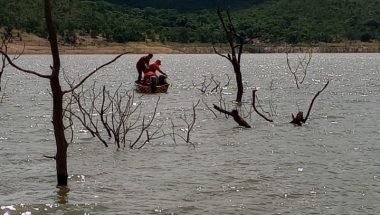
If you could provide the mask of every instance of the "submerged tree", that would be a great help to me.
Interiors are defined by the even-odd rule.
[[[118,149],[127,147],[127,142],[130,149],[141,149],[146,143],[164,136],[161,132],[161,126],[153,126],[153,122],[157,115],[157,109],[160,98],[158,98],[153,112],[150,118],[146,119],[145,115],[142,115],[142,107],[141,103],[135,102],[135,97],[134,93],[129,91],[123,92],[120,91],[121,85],[112,93],[103,86],[101,92],[96,92],[95,83],[85,91],[82,86],[77,92],[73,92],[67,103],[64,116],[71,126],[76,119],[92,136],[97,138],[106,148],[110,143],[114,143]],[[73,130],[70,135],[73,136]]]
[[[227,24],[219,8],[217,11],[218,16],[223,28],[227,41],[229,45],[230,51],[227,55],[221,53],[214,48],[214,52],[219,55],[227,59],[232,65],[234,70],[237,86],[238,92],[237,90],[236,102],[241,104],[243,95],[243,88],[241,68],[240,66],[241,60],[241,55],[243,51],[243,47],[246,41],[242,35],[237,32],[231,20],[229,11],[227,11]]]
[[[303,83],[306,77],[308,68],[312,58],[312,49],[310,48],[306,56],[306,53],[303,57],[297,56],[298,60],[295,65],[296,66],[292,66],[290,61],[288,51],[286,53],[287,64],[289,72],[293,75],[294,80],[298,90],[299,88],[300,90],[300,84],[304,84]]]
[[[300,90],[301,84],[303,84],[307,75],[309,65],[311,61],[312,57],[312,50],[311,47],[306,55],[305,53],[303,57],[297,56],[297,62],[295,63],[296,67],[292,67],[290,61],[288,52],[286,52],[286,56],[287,64],[289,72],[293,75],[294,81],[298,90]],[[291,123],[298,126],[302,126],[302,124],[306,122],[309,117],[311,110],[316,99],[319,95],[319,94],[325,90],[329,83],[329,81],[327,81],[323,88],[315,94],[309,106],[306,116],[303,115],[303,111],[298,111],[298,112],[295,117],[292,113],[292,119]]]
[[[98,67],[87,75],[75,85],[73,85],[69,90],[63,90],[61,86],[60,77],[61,66],[57,38],[57,32],[53,20],[51,1],[49,0],[44,0],[44,10],[49,39],[50,47],[53,60],[53,65],[49,67],[51,68],[51,74],[44,74],[34,71],[24,69],[16,65],[8,54],[0,49],[0,53],[4,56],[11,66],[22,72],[40,77],[49,81],[50,85],[53,103],[53,111],[52,120],[56,145],[56,154],[54,157],[56,162],[57,182],[57,186],[67,186],[68,182],[67,161],[67,151],[68,143],[65,136],[65,129],[63,121],[63,98],[65,94],[71,93],[78,88],[91,76],[104,67],[112,63],[126,53],[124,53],[119,55],[110,61]]]
[[[227,59],[232,65],[234,70],[237,86],[237,93],[235,101],[238,105],[241,105],[243,94],[243,86],[241,69],[240,65],[241,59],[241,55],[243,51],[243,47],[245,43],[245,39],[236,30],[234,25],[233,25],[229,11],[227,9],[227,24],[220,9],[218,7],[217,14],[222,25],[225,35],[225,37],[229,45],[230,53],[226,54],[223,54],[216,50],[215,46],[213,46],[214,52],[219,55]],[[236,108],[231,111],[228,111],[214,104],[213,108],[226,115],[231,116],[239,125],[248,128],[252,127],[240,116],[238,111]]]
[[[220,9],[218,9],[217,12],[218,16],[223,28],[225,35],[227,41],[230,49],[230,53],[226,54],[222,54],[213,47],[215,53],[227,59],[232,65],[234,70],[237,86],[236,103],[240,106],[242,102],[243,93],[244,91],[242,79],[241,66],[241,56],[243,52],[244,45],[247,43],[247,39],[243,35],[243,34],[238,32],[232,22],[230,14],[228,9],[226,13],[227,17],[227,22],[225,19]],[[232,111],[228,111],[214,104],[214,109],[215,109],[222,113],[232,117],[239,125],[248,128],[252,128],[239,114],[238,109],[233,109]],[[257,109],[255,105],[256,96],[255,95],[256,90],[254,90],[252,100],[252,106],[256,113],[263,118],[270,122],[274,121],[260,113]]]
[[[292,113],[292,121],[289,123],[291,123],[298,126],[302,126],[302,123],[305,123],[307,120],[311,112],[311,110],[316,98],[318,97],[321,92],[323,92],[328,85],[329,83],[329,81],[327,81],[323,88],[319,91],[316,93],[311,102],[309,106],[308,111],[305,117],[303,116],[303,112],[301,111],[298,112],[295,117]]]

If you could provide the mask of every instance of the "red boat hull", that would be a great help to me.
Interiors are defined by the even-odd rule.
[[[158,85],[154,91],[150,85],[146,85],[135,83],[136,91],[139,93],[149,94],[162,93],[167,93],[168,89],[170,85],[171,84]]]

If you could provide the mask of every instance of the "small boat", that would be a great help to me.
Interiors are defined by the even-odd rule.
[[[146,85],[136,82],[135,83],[136,91],[139,93],[149,94],[160,93],[167,93],[168,89],[170,85],[171,84],[156,85],[158,86],[150,85]]]

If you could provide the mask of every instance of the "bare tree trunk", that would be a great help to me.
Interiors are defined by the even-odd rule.
[[[67,150],[68,144],[65,135],[65,127],[63,121],[63,96],[67,93],[71,93],[82,85],[85,81],[99,70],[115,61],[126,53],[123,53],[117,56],[112,60],[98,67],[87,75],[74,86],[67,90],[63,91],[60,84],[60,70],[61,66],[57,38],[57,32],[53,20],[51,2],[50,0],[44,0],[44,5],[45,19],[47,27],[52,57],[53,59],[53,64],[51,67],[51,74],[49,75],[30,70],[24,69],[13,63],[13,60],[8,56],[7,52],[0,47],[0,53],[3,57],[2,60],[4,65],[5,60],[14,68],[24,73],[34,75],[44,79],[48,79],[50,83],[53,101],[53,113],[52,120],[57,151],[55,156],[43,156],[49,158],[53,158],[56,160],[57,182],[57,186],[66,187],[68,183],[67,162]],[[18,56],[12,58],[17,60]]]
[[[237,93],[236,102],[241,103],[243,95],[243,89],[242,76],[240,68],[240,65],[236,62],[232,63],[234,64],[234,70],[236,78],[238,92]]]
[[[56,29],[53,23],[52,10],[50,0],[45,0],[45,18],[47,26],[49,38],[53,60],[52,73],[50,79],[50,83],[52,92],[53,100],[53,120],[54,132],[57,150],[55,158],[56,162],[57,180],[58,183],[57,186],[67,186],[68,173],[67,172],[67,142],[65,137],[63,119],[63,94],[59,79],[60,67],[60,59],[58,46]]]
[[[230,62],[233,66],[236,79],[237,85],[238,90],[236,98],[236,102],[240,104],[242,100],[243,94],[243,87],[241,69],[240,63],[241,61],[241,56],[245,42],[245,40],[236,30],[231,20],[231,18],[228,10],[227,13],[227,18],[228,22],[226,23],[223,17],[222,12],[218,8],[217,13],[220,21],[224,30],[228,44],[229,44],[231,53],[229,53],[226,55],[222,54],[215,49],[215,46],[214,48],[214,52],[219,55],[229,60]]]
[[[56,77],[52,77],[50,83],[53,95],[53,120],[54,132],[56,144],[57,149],[55,158],[56,162],[57,180],[59,186],[67,186],[67,180],[68,176],[67,169],[67,149],[68,145],[65,137],[63,119],[62,115],[63,111],[63,96],[58,76]]]

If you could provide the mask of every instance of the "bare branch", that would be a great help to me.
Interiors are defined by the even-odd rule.
[[[192,111],[193,109],[193,114],[192,121],[191,123],[187,123],[188,125],[186,140],[186,143],[189,143],[190,141],[190,134],[193,129],[194,124],[195,126],[196,118],[196,107],[199,105],[200,101],[199,99],[195,105],[193,103]]]
[[[255,104],[256,99],[256,95],[255,95],[257,90],[255,88],[252,92],[252,105],[256,113],[264,119],[269,122],[273,122],[273,120],[267,117],[258,111]]]
[[[141,129],[141,131],[139,135],[133,143],[131,143],[130,148],[132,149],[137,143],[141,138],[141,137],[145,130],[146,130],[150,127],[154,120],[156,115],[158,106],[160,99],[160,97],[159,97],[156,102],[155,108],[151,119],[150,119],[146,125],[145,124],[145,117],[143,117]]]
[[[306,59],[306,55],[305,54],[304,59],[302,62],[301,60],[301,65],[303,69],[303,73],[304,73],[303,77],[300,82],[301,84],[303,83],[305,79],[307,74],[307,70],[311,61],[312,57],[312,50],[311,48],[308,54],[308,59],[306,62],[305,57]],[[305,62],[305,66],[304,64]]]
[[[315,100],[321,92],[323,92],[328,85],[329,83],[329,81],[327,81],[327,82],[321,90],[317,92],[315,96],[313,98],[309,106],[309,108],[307,114],[305,118],[303,116],[303,112],[301,111],[298,112],[295,118],[293,114],[292,115],[292,121],[290,123],[300,126],[307,121],[307,120],[309,116],[313,105]]]
[[[208,110],[212,112],[215,117],[216,119],[217,117],[217,116],[215,112],[205,103],[203,99],[202,98],[202,103],[205,105]]]
[[[237,110],[227,111],[218,106],[214,104],[214,109],[215,109],[222,113],[232,116],[235,121],[236,122],[241,126],[248,128],[252,128],[251,127],[242,117],[241,118]]]
[[[215,46],[213,44],[213,49],[216,54],[227,59],[227,60],[231,62],[231,58],[230,57],[220,53],[220,52],[216,50]]]
[[[170,135],[174,143],[176,144],[176,140],[175,136],[176,136],[175,130],[175,126],[172,119],[170,119],[171,121],[171,125],[172,131],[171,135]]]
[[[305,123],[306,121],[307,120],[309,116],[313,105],[315,100],[320,93],[323,92],[328,85],[329,83],[329,81],[327,81],[327,82],[321,90],[317,92],[313,99],[312,100],[311,104],[310,105],[306,116],[304,120]]]
[[[130,52],[126,52],[121,54],[120,54],[110,61],[102,65],[91,72],[76,85],[70,89],[68,90],[63,91],[62,93],[65,94],[73,91],[79,87],[89,78],[94,74],[104,67],[116,61],[117,59],[126,54]]]
[[[43,155],[43,157],[50,159],[52,159],[56,160],[56,157],[54,156]]]
[[[0,98],[0,102],[1,104],[6,96],[6,92],[5,91],[7,86],[8,80],[8,78],[4,85],[3,92]]]
[[[303,83],[305,79],[307,74],[307,70],[311,61],[312,57],[312,49],[310,49],[308,53],[308,57],[306,60],[307,55],[305,54],[302,59],[300,56],[297,56],[298,60],[295,69],[292,68],[290,61],[288,52],[286,52],[286,55],[287,65],[290,72],[293,76],[298,90],[301,87],[298,85]],[[299,80],[300,78],[298,74],[300,72],[300,68],[302,68],[302,73],[301,80]]]
[[[32,74],[38,76],[42,78],[46,78],[48,79],[52,76],[48,75],[40,74],[40,73],[33,71],[24,69],[20,67],[13,63],[12,59],[7,55],[8,54],[0,50],[0,54],[2,54],[7,60],[11,66],[20,71],[28,74]]]

